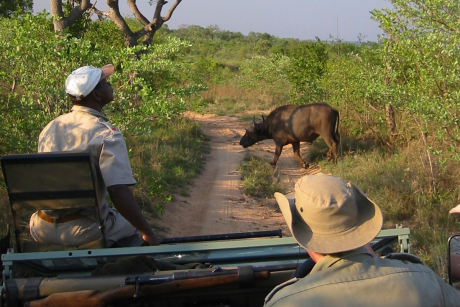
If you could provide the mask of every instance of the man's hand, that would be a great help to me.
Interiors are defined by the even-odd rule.
[[[142,239],[146,242],[151,246],[155,246],[160,244],[160,240],[152,233],[152,235],[142,235]]]

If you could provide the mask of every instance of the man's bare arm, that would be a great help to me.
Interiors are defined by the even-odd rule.
[[[147,242],[150,245],[159,245],[159,240],[154,234],[148,223],[144,217],[128,185],[114,185],[107,188],[108,191],[113,204],[120,214],[130,222],[135,228],[141,232],[143,240]]]

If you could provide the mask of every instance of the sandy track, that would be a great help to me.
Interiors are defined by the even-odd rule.
[[[224,117],[213,115],[202,115],[187,113],[188,117],[200,123],[203,131],[210,139],[211,150],[206,159],[206,165],[201,175],[195,179],[189,197],[178,196],[175,201],[166,205],[164,214],[155,224],[159,226],[161,237],[177,237],[246,232],[282,229],[284,236],[290,235],[274,199],[260,201],[256,201],[244,195],[239,187],[241,179],[241,174],[236,168],[243,159],[246,151],[256,151],[267,159],[267,163],[273,158],[274,144],[272,140],[267,140],[244,150],[238,143],[247,124],[231,117]],[[275,176],[287,184],[288,192],[293,190],[294,183],[306,172],[293,157],[291,146],[286,146],[279,160],[275,170]]]

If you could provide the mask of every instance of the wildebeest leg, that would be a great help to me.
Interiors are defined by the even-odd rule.
[[[324,140],[329,149],[326,154],[327,161],[329,161],[332,159],[334,164],[336,164],[337,158],[337,146],[338,144],[334,138],[330,138],[326,137],[328,138],[324,138]]]
[[[274,158],[272,162],[269,163],[272,165],[276,165],[277,161],[278,161],[279,157],[281,154],[283,146],[281,145],[276,144],[275,153],[275,154]]]
[[[293,150],[295,159],[299,161],[301,163],[302,167],[307,168],[309,167],[309,163],[306,162],[301,158],[300,153],[300,142],[294,142],[296,143],[292,143]]]
[[[334,164],[338,163],[337,162],[337,144],[333,139],[330,143],[328,152],[327,153],[328,161],[332,160],[330,159],[332,158]]]

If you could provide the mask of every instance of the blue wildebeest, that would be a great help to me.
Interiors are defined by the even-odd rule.
[[[308,168],[309,163],[304,161],[300,155],[300,142],[312,142],[320,136],[322,137],[329,148],[327,155],[328,159],[332,159],[335,164],[337,160],[337,148],[340,141],[340,135],[338,131],[339,125],[339,112],[325,103],[315,103],[300,106],[292,105],[287,105],[279,107],[272,111],[266,119],[262,116],[262,122],[256,123],[254,118],[252,125],[246,129],[246,133],[241,139],[239,144],[245,148],[251,146],[257,142],[267,139],[273,139],[276,146],[274,160],[270,163],[275,166],[284,146],[288,144],[292,144],[294,156],[301,164],[303,167]]]

